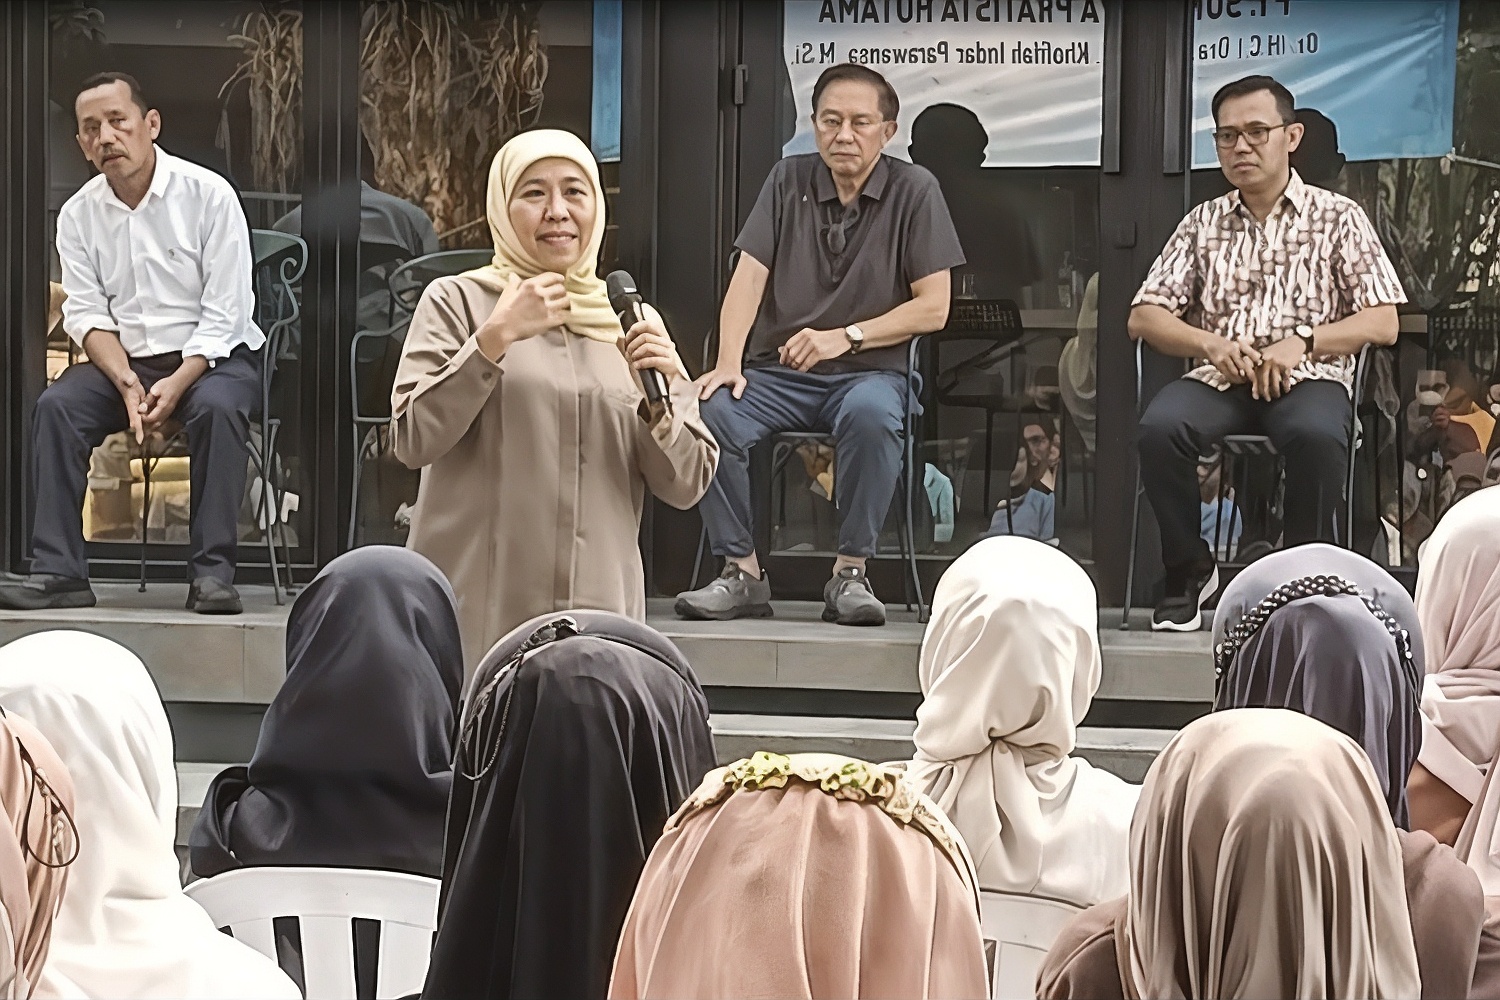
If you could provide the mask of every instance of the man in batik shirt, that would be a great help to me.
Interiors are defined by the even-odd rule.
[[[1139,450],[1144,487],[1159,523],[1166,577],[1165,595],[1152,616],[1155,630],[1198,630],[1202,605],[1219,585],[1215,559],[1200,536],[1197,458],[1229,434],[1266,434],[1285,460],[1285,544],[1333,538],[1348,463],[1351,392],[1356,356],[1365,344],[1392,345],[1398,333],[1397,305],[1406,301],[1398,277],[1364,211],[1347,197],[1305,184],[1288,162],[1303,136],[1290,91],[1269,76],[1252,76],[1223,86],[1213,98],[1214,140],[1222,170],[1236,191],[1198,206],[1179,224],[1133,301],[1129,334],[1168,356],[1204,359],[1204,363],[1157,394],[1141,419]]]

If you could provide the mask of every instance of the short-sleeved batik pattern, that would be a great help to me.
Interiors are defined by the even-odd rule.
[[[1199,205],[1181,222],[1150,271],[1133,303],[1160,305],[1192,325],[1260,349],[1294,334],[1298,325],[1318,326],[1335,322],[1371,306],[1406,302],[1398,277],[1368,218],[1358,204],[1343,195],[1305,184],[1294,171],[1281,201],[1262,224],[1243,205],[1238,191]],[[1349,356],[1306,359],[1294,369],[1291,380],[1328,379],[1352,386],[1355,358]],[[1212,365],[1203,364],[1188,375],[1223,391],[1230,384]]]

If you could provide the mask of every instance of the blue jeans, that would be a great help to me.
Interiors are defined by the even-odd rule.
[[[716,477],[698,506],[715,556],[745,558],[754,552],[749,449],[777,432],[828,432],[836,439],[835,500],[841,514],[839,554],[860,557],[872,557],[901,472],[903,423],[909,379],[903,371],[872,371],[833,375],[806,373],[779,366],[746,370],[746,392],[736,401],[728,389],[717,390],[701,407],[702,418],[721,445]]]

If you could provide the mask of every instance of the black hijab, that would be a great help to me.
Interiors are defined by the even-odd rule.
[[[1400,623],[1372,612],[1373,599],[1346,592],[1303,597],[1280,603],[1273,594],[1262,607],[1275,607],[1249,637],[1226,633],[1229,646],[1214,711],[1242,708],[1285,708],[1305,714],[1335,728],[1361,745],[1373,764],[1394,823],[1402,830],[1410,829],[1406,791],[1407,779],[1421,746],[1420,699],[1421,674]],[[1331,589],[1355,587],[1351,582],[1334,577]],[[1250,624],[1262,615],[1253,607],[1244,613]],[[1291,584],[1297,588],[1306,578]]]
[[[605,997],[620,933],[643,866],[667,819],[715,764],[706,698],[688,663],[672,643],[645,625],[605,611],[546,614],[525,624],[497,643],[480,663],[466,699],[449,813],[438,928],[423,996],[428,998]]]
[[[367,546],[335,558],[298,597],[290,613],[286,641],[287,676],[263,720],[250,766],[229,768],[213,781],[190,838],[191,869],[203,878],[241,866],[297,865],[370,868],[437,876],[441,871],[443,819],[449,794],[455,713],[463,676],[462,650],[452,590],[442,573],[422,555],[394,546]]]

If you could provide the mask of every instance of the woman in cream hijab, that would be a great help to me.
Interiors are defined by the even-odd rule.
[[[73,818],[74,800],[72,782],[67,770],[47,740],[20,716],[0,710],[0,832],[0,952],[0,998],[20,1000],[33,996],[50,948],[53,926],[64,894],[69,868],[78,855],[79,845]]]
[[[654,309],[623,334],[595,268],[605,229],[604,197],[595,162],[585,143],[567,131],[535,130],[514,136],[496,155],[489,174],[488,217],[496,251],[492,265],[462,275],[440,278],[427,288],[411,322],[392,396],[394,454],[423,475],[408,544],[443,569],[456,593],[468,674],[494,642],[531,617],[573,609],[606,610],[644,621],[644,579],[637,538],[647,490],[678,509],[692,506],[706,491],[716,468],[718,447],[699,417],[698,400],[671,340]],[[635,374],[653,368],[667,381],[671,407],[647,407]]]
[[[174,846],[177,818],[177,793],[171,731],[157,691],[140,660],[122,646],[98,636],[76,631],[48,631],[25,636],[0,648],[0,705],[33,724],[55,749],[74,785],[78,848],[36,992],[37,997],[141,998],[146,997],[301,998],[297,987],[271,960],[219,931],[202,908],[182,894]]]
[[[984,998],[989,993],[973,872],[956,831],[900,770],[830,754],[760,754],[712,772],[671,819],[648,859],[621,935],[609,992],[612,1000],[774,998]]]
[[[1422,690],[1422,747],[1408,787],[1414,825],[1453,845],[1468,821],[1467,847],[1459,850],[1480,875],[1487,895],[1500,895],[1500,835],[1495,832],[1500,803],[1487,800],[1500,794],[1500,784],[1488,791],[1485,780],[1500,749],[1500,490],[1484,489],[1462,500],[1447,512],[1425,545],[1417,582],[1416,605],[1427,650],[1427,671]]]
[[[938,583],[918,668],[924,700],[918,710],[911,774],[960,829],[976,864],[982,889],[1038,895],[1086,906],[1123,893],[1127,885],[1127,835],[1139,788],[1070,755],[1101,676],[1096,593],[1090,578],[1075,561],[1048,545],[1014,536],[981,539],[950,566]]]
[[[1148,772],[1130,834],[1131,873],[1129,897],[1092,907],[1072,919],[1055,941],[1037,978],[1039,998],[1413,998],[1422,993],[1396,834],[1367,756],[1351,739],[1306,716],[1283,709],[1241,709],[1215,713],[1189,724],[1173,739]]]

